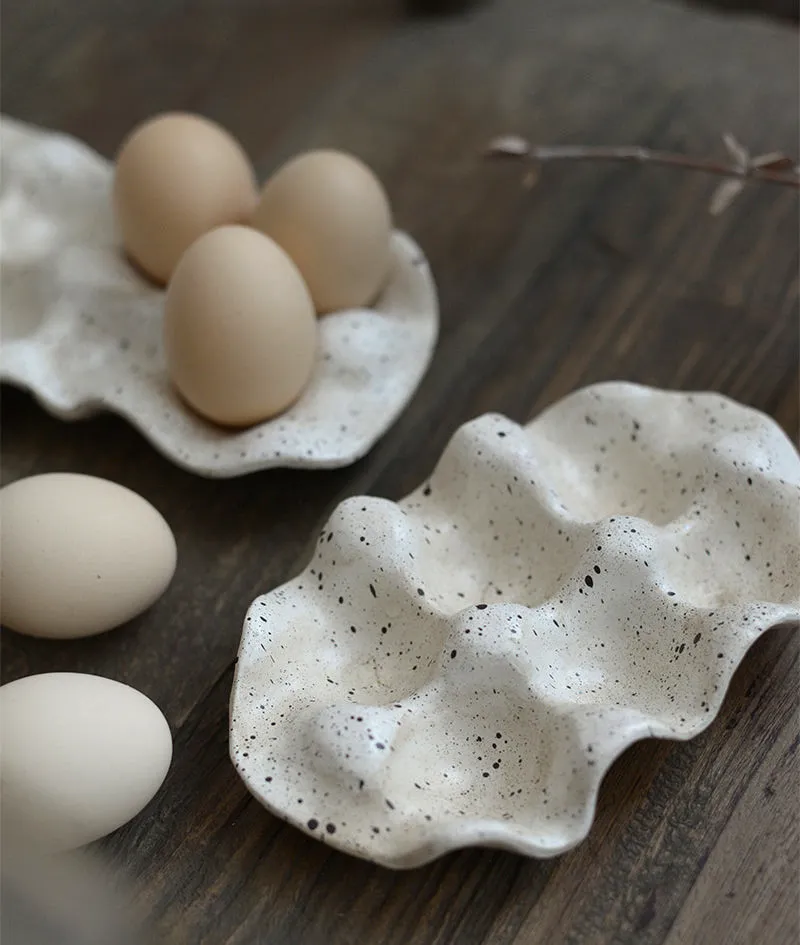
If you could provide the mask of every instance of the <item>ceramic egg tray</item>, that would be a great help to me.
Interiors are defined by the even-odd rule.
[[[333,468],[347,465],[364,456],[395,421],[416,390],[431,360],[438,332],[438,304],[434,283],[423,253],[410,237],[397,231],[393,236],[393,268],[389,283],[374,308],[335,312],[320,319],[320,354],[310,385],[296,404],[279,417],[243,431],[227,431],[206,422],[183,405],[168,382],[160,339],[164,293],[143,280],[121,255],[111,207],[112,168],[109,162],[75,139],[3,118],[0,123],[2,170],[0,197],[2,289],[0,380],[29,390],[49,413],[70,421],[108,409],[128,419],[171,461],[195,473],[212,477],[230,477],[269,467]]]
[[[499,415],[486,415],[458,429],[428,482],[399,502],[360,496],[341,503],[323,529],[312,560],[300,576],[254,601],[246,618],[231,701],[230,746],[232,760],[250,791],[273,813],[339,849],[390,867],[407,869],[468,844],[499,847],[536,857],[552,857],[575,846],[589,833],[601,778],[624,749],[645,736],[687,740],[714,721],[733,673],[751,645],[767,628],[798,619],[800,457],[772,419],[718,395],[665,392],[615,382],[583,389],[551,407],[524,428]]]

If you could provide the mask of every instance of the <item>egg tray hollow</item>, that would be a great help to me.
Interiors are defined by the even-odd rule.
[[[392,237],[392,270],[388,284],[374,307],[336,312],[320,317],[319,355],[311,381],[299,400],[279,417],[241,431],[224,430],[193,413],[177,395],[168,380],[161,338],[164,292],[144,280],[122,256],[111,203],[112,165],[79,140],[3,117],[0,121],[2,173],[0,180],[2,315],[0,322],[0,380],[31,392],[46,411],[63,420],[75,420],[108,410],[128,419],[165,457],[184,469],[208,477],[232,477],[271,467],[335,468],[349,465],[364,456],[394,423],[416,391],[432,359],[438,333],[438,303],[435,285],[423,252],[409,236],[396,230]]]
[[[572,393],[524,427],[492,413],[459,428],[428,481],[399,503],[372,497],[353,497],[340,504],[320,534],[312,560],[298,577],[253,601],[246,616],[231,698],[230,754],[250,792],[275,815],[342,851],[394,868],[417,867],[455,848],[476,845],[502,848],[538,858],[559,855],[585,839],[593,819],[599,786],[611,763],[632,743],[647,736],[688,740],[713,722],[735,669],[764,630],[800,619],[797,511],[800,494],[800,457],[771,418],[716,394],[667,392],[625,383],[606,383]]]

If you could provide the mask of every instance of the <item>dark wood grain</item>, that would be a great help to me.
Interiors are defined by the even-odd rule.
[[[709,154],[720,152],[721,132],[732,130],[753,152],[796,149],[798,138],[798,44],[788,28],[640,0],[496,0],[449,19],[412,21],[390,0],[202,3],[92,0],[77,5],[33,1],[5,5],[2,38],[4,112],[78,134],[110,156],[132,123],[163,108],[193,108],[222,121],[241,138],[264,175],[293,151],[321,144],[350,148],[370,162],[388,185],[400,225],[414,233],[429,255],[441,292],[442,334],[433,366],[408,410],[367,458],[345,471],[310,473],[278,471],[213,483],[172,468],[123,422],[109,416],[67,425],[50,418],[25,394],[3,390],[2,479],[62,468],[110,477],[142,493],[165,513],[179,539],[179,572],[163,600],[134,624],[100,638],[61,644],[2,634],[2,680],[56,668],[96,672],[131,683],[159,702],[173,727],[176,756],[166,784],[146,812],[104,844],[110,858],[129,872],[163,942],[244,944],[531,945],[535,943],[697,945],[708,942],[792,944],[798,940],[797,641],[787,628],[760,639],[735,677],[721,715],[706,733],[689,743],[644,742],[627,751],[606,778],[593,831],[577,851],[553,861],[534,862],[502,852],[469,850],[399,875],[341,855],[270,817],[245,792],[227,758],[227,703],[243,614],[251,599],[298,572],[323,521],[341,498],[364,491],[397,499],[423,480],[458,424],[493,409],[522,421],[578,385],[614,377],[685,389],[715,389],[766,410],[795,437],[798,425],[798,201],[790,191],[753,186],[719,219],[706,212],[715,180],[657,168],[548,166],[533,189],[526,191],[520,166],[482,162],[481,149],[494,134],[513,130],[541,143],[637,144]]]

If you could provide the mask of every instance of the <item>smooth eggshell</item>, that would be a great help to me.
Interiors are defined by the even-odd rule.
[[[131,258],[157,282],[166,282],[186,249],[200,236],[218,226],[247,221],[257,201],[257,186],[253,170],[246,154],[236,140],[220,126],[200,116],[180,113],[168,113],[154,118],[137,127],[123,143],[116,160],[113,194],[114,207],[124,246]]]
[[[171,761],[172,741],[168,723],[156,705],[139,691],[118,682],[98,676],[72,673],[49,673],[22,678],[0,687],[0,728],[2,751],[0,766],[3,830],[48,850],[75,849],[112,832],[138,814],[153,797],[164,780]]]
[[[169,374],[177,390],[198,413],[221,425],[244,426],[263,421],[283,411],[297,399],[310,379],[317,351],[317,320],[307,287],[293,262],[277,244],[257,231],[233,225],[217,229],[198,240],[183,257],[168,288],[164,320],[164,342]]]
[[[71,638],[99,634],[128,621],[153,604],[168,586],[176,566],[176,543],[168,524],[151,504],[131,490],[104,479],[73,473],[49,473],[19,480],[0,489],[0,536],[3,544],[0,565],[0,617],[4,625],[21,633],[48,638]]]
[[[321,313],[364,306],[374,302],[387,280],[390,266],[391,209],[385,190],[373,172],[359,159],[338,151],[322,150],[302,154],[282,166],[265,184],[253,218],[253,225],[276,241],[294,260],[308,285],[317,310]]]

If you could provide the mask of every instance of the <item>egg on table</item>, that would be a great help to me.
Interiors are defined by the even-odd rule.
[[[124,141],[116,158],[113,191],[114,208],[124,247],[132,260],[157,282],[166,283],[183,253],[196,239],[217,226],[242,222],[249,219],[257,200],[257,184],[251,164],[238,142],[222,127],[200,116],[183,113],[167,113],[153,118],[136,127]]]
[[[50,473],[20,479],[0,489],[0,618],[5,626],[20,633],[47,638],[72,638],[99,634],[126,622],[152,605],[162,595],[174,575],[177,555],[175,537],[161,514],[141,496],[120,485],[97,477],[68,473]]]
[[[110,833],[137,815],[155,795],[167,774],[172,758],[172,741],[168,723],[156,705],[142,693],[126,685],[100,676],[72,673],[49,673],[21,678],[0,687],[0,813],[3,835],[45,850],[60,851],[75,849]]]
[[[372,304],[385,286],[389,274],[392,213],[386,192],[374,173],[360,160],[346,153],[330,150],[320,150],[298,155],[279,168],[265,183],[251,224],[279,244],[294,261],[308,286],[317,311],[322,313]]]
[[[183,256],[167,289],[164,317],[164,347],[169,377],[184,400],[199,414],[222,426],[242,427],[264,421],[287,409],[301,394],[310,379],[316,358],[318,325],[308,288],[292,260],[275,242],[256,230],[241,226],[227,226],[216,229],[197,240]]]

